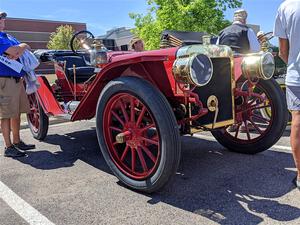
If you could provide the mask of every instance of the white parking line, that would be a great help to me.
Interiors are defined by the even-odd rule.
[[[55,225],[35,209],[16,194],[3,183],[0,180],[0,198],[1,198],[18,214],[27,222],[32,225]]]
[[[206,140],[213,141],[217,142],[215,138],[214,137],[200,134],[195,134],[194,136],[201,138]],[[287,150],[291,151],[291,147],[287,146],[278,145],[274,145],[271,147],[276,149],[283,150]]]

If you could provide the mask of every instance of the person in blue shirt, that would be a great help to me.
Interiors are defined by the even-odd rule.
[[[20,139],[20,113],[27,113],[30,111],[28,99],[24,87],[22,78],[25,74],[24,70],[19,71],[13,66],[9,66],[3,62],[10,61],[7,59],[18,60],[25,50],[31,48],[25,43],[21,43],[16,39],[10,35],[4,32],[5,25],[5,21],[7,14],[4,12],[0,12],[0,55],[2,60],[0,60],[0,115],[2,135],[3,135],[5,145],[4,156],[9,157],[20,157],[26,155],[24,151],[35,148],[35,146],[26,144]],[[12,141],[11,141],[11,132],[12,134]]]

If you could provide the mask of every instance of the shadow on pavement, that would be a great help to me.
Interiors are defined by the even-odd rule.
[[[102,156],[101,152],[99,148],[95,128],[88,130],[80,131],[62,135],[58,134],[48,135],[43,142],[54,145],[58,145],[60,147],[60,151],[54,152],[54,153],[47,150],[39,150],[27,151],[28,157],[17,159],[23,163],[28,164],[35,168],[45,170],[49,170],[56,169],[64,167],[69,167],[73,166],[76,161],[79,160],[83,161],[92,166],[108,173],[111,173]]]
[[[182,160],[177,174],[174,178],[173,182],[157,193],[150,195],[149,204],[165,203],[177,208],[200,215],[220,224],[257,224],[263,222],[263,218],[258,214],[264,214],[276,221],[285,222],[294,220],[300,217],[300,209],[292,206],[280,203],[277,199],[285,195],[293,189],[291,181],[296,173],[287,168],[295,168],[291,154],[283,152],[268,151],[255,155],[246,155],[228,152],[216,142],[204,140],[192,137],[182,137]],[[47,170],[73,166],[75,161],[81,160],[96,168],[111,174],[109,169],[101,154],[98,144],[95,130],[93,129],[75,132],[64,135],[57,134],[48,136],[45,142],[60,146],[61,151],[53,153],[46,150],[29,152],[29,157],[18,160],[39,169]]]
[[[284,132],[283,131],[282,137],[290,137],[291,128],[292,127],[288,126],[287,127]]]
[[[300,209],[292,206],[280,203],[276,200],[289,192],[294,188],[291,180],[295,177],[296,173],[286,168],[294,168],[294,165],[291,154],[282,152],[268,151],[255,155],[246,155],[228,152],[221,146],[218,143],[199,139],[191,137],[184,137],[182,145],[183,147],[182,160],[179,171],[172,184],[168,186],[162,191],[151,196],[150,204],[155,204],[159,202],[163,202],[184,210],[198,214],[220,224],[257,224],[263,222],[263,218],[258,215],[258,213],[264,214],[276,221],[283,222],[291,221],[300,217]]]

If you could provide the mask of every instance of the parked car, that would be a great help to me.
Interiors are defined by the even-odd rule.
[[[181,151],[180,136],[209,130],[219,143],[231,151],[248,154],[253,154],[267,150],[278,141],[285,129],[287,121],[287,114],[283,92],[272,76],[274,72],[274,59],[271,53],[262,53],[247,55],[235,55],[229,47],[210,44],[206,35],[204,43],[186,43],[183,38],[177,47],[168,47],[168,40],[164,39],[164,49],[140,52],[128,52],[107,51],[101,44],[94,40],[90,32],[83,31],[74,35],[71,43],[73,51],[45,51],[38,54],[40,60],[54,62],[56,77],[55,83],[51,85],[45,76],[38,77],[41,86],[37,93],[29,96],[31,112],[28,116],[31,132],[36,139],[43,140],[47,136],[49,116],[62,117],[70,121],[87,120],[96,117],[96,129],[99,146],[107,164],[120,181],[132,189],[147,192],[156,191],[168,183],[175,173],[179,164]],[[271,117],[265,118],[261,113],[261,109],[268,108]],[[74,43],[79,43],[86,51],[76,49]],[[231,126],[237,127],[232,131]]]

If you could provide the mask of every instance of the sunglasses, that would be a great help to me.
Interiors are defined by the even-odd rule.
[[[0,20],[6,19],[6,16],[0,16]]]

